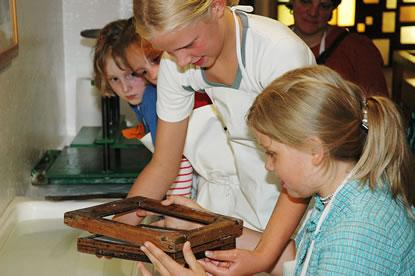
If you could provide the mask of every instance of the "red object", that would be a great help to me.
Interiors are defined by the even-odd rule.
[[[195,96],[194,107],[193,109],[196,109],[203,106],[207,105],[212,104],[212,102],[207,93],[201,92],[195,92]]]
[[[377,95],[388,96],[388,90],[385,78],[382,70],[383,62],[380,52],[369,38],[363,35],[355,33],[349,33],[341,42],[328,58],[324,65],[329,67],[337,72],[344,78],[360,86],[368,96]],[[338,35],[344,31],[343,28],[337,27],[333,27],[331,31],[328,34],[326,40],[326,45],[327,49],[331,45]],[[313,47],[312,50],[315,56],[318,56],[320,44]]]
[[[135,126],[135,127],[123,129],[122,132],[123,137],[127,139],[141,139],[145,134],[145,129],[143,124],[141,123],[140,123]]]

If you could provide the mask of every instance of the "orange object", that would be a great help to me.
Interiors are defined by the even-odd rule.
[[[135,126],[135,127],[123,129],[122,132],[123,137],[124,137],[127,139],[140,139],[146,134],[145,131],[144,125],[141,123],[140,123]]]

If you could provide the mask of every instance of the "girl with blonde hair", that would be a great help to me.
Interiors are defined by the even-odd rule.
[[[247,112],[255,98],[273,79],[292,69],[315,64],[314,57],[308,46],[288,28],[276,20],[243,12],[239,6],[230,7],[226,5],[235,5],[239,1],[211,0],[133,0],[133,7],[137,32],[155,48],[166,51],[161,60],[157,86],[158,90],[157,113],[159,118],[157,134],[156,150],[150,163],[139,175],[130,191],[129,196],[138,195],[161,199],[177,169],[184,142],[195,91],[203,91],[208,94],[216,108],[226,130],[227,142],[232,150],[233,158],[230,162],[236,166],[236,175],[228,175],[219,169],[216,174],[221,176],[220,182],[216,180],[209,183],[210,188],[220,192],[197,201],[202,205],[213,211],[243,219],[245,227],[243,237],[236,242],[239,248],[256,248],[262,254],[278,257],[297,226],[306,209],[307,202],[299,202],[288,197],[283,188],[279,190],[276,179],[266,171],[262,164],[265,156],[258,148],[245,120]],[[276,244],[257,244],[269,220],[275,221],[276,228],[273,232],[277,240]],[[273,263],[261,262],[262,269],[266,270],[273,266]],[[222,160],[221,153],[211,155],[212,159]],[[215,210],[208,206],[216,206]],[[268,228],[263,234],[267,235]]]
[[[364,97],[362,90],[355,85],[343,79],[329,67],[317,66],[291,71],[273,82],[255,101],[248,114],[248,122],[267,155],[266,168],[278,175],[291,196],[307,198],[314,195],[315,206],[303,227],[287,250],[292,254],[284,254],[287,259],[295,259],[295,275],[352,275],[356,274],[397,275],[415,275],[415,222],[414,218],[415,193],[412,157],[406,142],[402,119],[394,103],[385,97],[379,96]]]

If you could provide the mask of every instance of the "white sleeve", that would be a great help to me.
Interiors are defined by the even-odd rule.
[[[288,71],[298,68],[314,65],[315,63],[315,59],[313,54],[306,44],[298,39],[287,36],[275,43],[267,45],[264,50],[265,50],[263,62],[258,62],[257,65],[261,67],[257,69],[263,73],[259,75],[261,86],[264,88],[270,84],[275,79]]]
[[[187,91],[184,87],[186,83],[185,79],[186,75],[186,70],[178,67],[174,61],[174,59],[167,54],[164,54],[160,64],[157,85],[157,114],[160,119],[170,122],[178,122],[188,117],[192,112],[194,104],[194,92],[188,89]]]

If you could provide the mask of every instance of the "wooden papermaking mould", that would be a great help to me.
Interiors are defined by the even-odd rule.
[[[131,260],[150,262],[146,255],[140,250],[140,246],[146,241],[150,241],[179,263],[185,264],[182,248],[185,242],[189,240],[196,258],[203,258],[205,250],[222,250],[235,248],[235,241],[242,233],[243,221],[235,218],[198,210],[175,204],[164,206],[159,201],[143,197],[131,197],[131,198],[110,202],[87,208],[66,212],[64,216],[64,223],[72,227],[85,230],[95,235],[78,238],[77,243],[78,251],[85,253]],[[113,215],[131,212],[141,208],[158,214],[201,224],[203,226],[190,230],[175,229],[159,227],[146,224],[140,224],[135,226],[115,221],[108,217]]]

